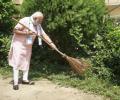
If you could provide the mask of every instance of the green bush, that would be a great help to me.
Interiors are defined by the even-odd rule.
[[[3,33],[10,31],[12,27],[13,23],[13,20],[10,18],[14,15],[13,14],[17,13],[17,11],[11,1],[12,0],[0,0],[0,32],[5,32]]]
[[[103,36],[98,35],[94,41],[94,48],[97,50],[94,52],[94,56],[93,54],[92,59],[94,66],[93,68],[95,72],[96,73],[101,77],[106,79],[110,78],[111,80],[111,77],[113,81],[115,81],[117,80],[115,79],[120,77],[120,47],[119,49],[120,45],[120,26],[115,27],[113,26],[112,30],[110,32]]]
[[[73,55],[75,52],[80,55],[89,54],[89,50],[91,47],[91,43],[95,37],[96,35],[100,33],[103,26],[103,18],[105,14],[105,10],[104,3],[102,0],[64,0],[64,2],[61,0],[26,0],[23,2],[22,9],[22,14],[25,16],[30,16],[33,12],[38,11],[38,10],[43,12],[45,16],[45,20],[43,24],[45,31],[49,34],[56,44],[56,45],[62,49],[62,51],[66,52]]]
[[[8,35],[2,35],[4,34],[0,32],[1,36],[0,34],[0,67],[7,67],[8,65],[8,60],[7,60],[9,48],[10,48],[11,37]]]
[[[8,54],[8,51],[10,47],[10,43],[11,39],[10,32],[13,27],[13,22],[12,17],[16,12],[17,14],[17,11],[11,1],[12,0],[0,0],[0,67],[4,67],[8,66],[7,58]]]
[[[91,58],[93,66],[92,71],[93,72],[100,77],[106,79],[110,80],[113,75],[114,70],[118,71],[117,70],[115,66],[116,66],[117,65],[113,63],[113,60],[118,59],[120,58],[114,53],[118,52],[114,49],[120,47],[116,44],[114,48],[112,45],[116,43],[115,42],[113,38],[116,38],[112,36],[113,28],[111,28],[111,24],[113,23],[109,18],[105,17],[106,13],[104,2],[105,1],[99,0],[64,0],[64,2],[61,0],[25,0],[22,6],[22,14],[25,16],[30,16],[33,12],[38,11],[38,10],[43,12],[45,16],[45,20],[43,24],[43,26],[45,30],[51,37],[54,41],[57,46],[61,49],[68,54],[73,55],[75,54],[75,56],[79,57],[87,55]],[[110,39],[110,43],[109,45],[108,39]],[[114,66],[115,67],[110,68],[110,66]],[[118,63],[119,59],[115,62]],[[113,65],[109,64],[112,63]],[[112,37],[111,39],[110,36]]]

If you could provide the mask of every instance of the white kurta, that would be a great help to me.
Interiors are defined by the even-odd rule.
[[[12,40],[10,49],[9,53],[8,58],[9,65],[17,69],[22,70],[29,70],[30,62],[32,51],[32,46],[34,41],[36,37],[35,35],[33,36],[32,34],[31,38],[32,36],[32,42],[31,44],[27,44],[27,41],[26,43],[28,36],[29,35],[26,35],[14,33]],[[22,19],[21,18],[20,23],[21,23],[28,27],[32,30],[34,31],[32,32],[36,32],[39,34],[37,35],[44,34],[45,34],[44,30],[42,29],[41,25],[34,26],[32,22],[31,17],[26,17]],[[14,27],[17,29],[22,27],[19,23]],[[22,31],[26,31],[28,30],[24,28]]]

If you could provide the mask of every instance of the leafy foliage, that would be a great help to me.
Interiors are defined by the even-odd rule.
[[[88,49],[86,48],[90,48],[91,42],[95,36],[101,32],[101,29],[103,25],[103,18],[105,14],[105,10],[104,3],[102,0],[64,0],[64,2],[61,0],[25,0],[22,7],[23,9],[22,11],[23,15],[28,15],[30,16],[33,12],[38,11],[38,10],[43,12],[45,16],[44,27],[45,31],[50,35],[58,47],[62,48],[63,51],[71,54],[73,52],[79,52],[79,54],[83,55],[84,53],[89,54]],[[82,51],[83,53],[80,52]]]
[[[13,22],[11,18],[13,15],[13,14],[17,13],[17,11],[11,1],[12,0],[0,0],[0,32],[7,32],[8,31],[12,28]]]
[[[9,60],[7,60],[9,48],[10,48],[11,37],[8,35],[3,35],[3,33],[0,33],[1,34],[0,37],[0,67],[8,67],[8,62],[7,61]]]
[[[120,26],[116,26],[118,27],[113,27],[111,31],[107,34],[106,35],[101,37],[102,36],[97,36],[94,42],[94,46],[96,50],[94,54],[94,56],[92,56],[92,60],[94,65],[94,67],[99,75],[100,76],[104,76],[101,78],[105,77],[103,78],[108,78],[112,77],[112,80],[115,80],[115,77],[120,77],[120,47],[119,49],[120,45]]]
[[[112,79],[114,78],[112,78],[115,74],[119,76],[119,48],[119,30],[116,29],[113,24],[113,21],[106,16],[106,12],[104,2],[103,0],[64,0],[64,2],[61,0],[25,0],[22,6],[23,9],[22,12],[23,15],[28,15],[30,16],[33,12],[38,11],[38,10],[43,12],[45,16],[45,20],[43,24],[45,30],[50,36],[57,46],[63,50],[61,51],[67,52],[67,54],[75,55],[78,57],[89,55],[90,58],[92,62],[93,68],[91,69],[93,73],[94,73],[101,78],[108,80]]]
[[[9,51],[10,45],[11,37],[9,33],[10,33],[10,31],[13,27],[13,20],[11,18],[13,15],[17,13],[17,11],[13,4],[12,4],[11,0],[0,0],[0,67],[4,67],[2,66],[7,67],[8,65],[7,59],[8,53],[8,49]]]

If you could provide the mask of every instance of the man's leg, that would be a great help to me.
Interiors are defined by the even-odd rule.
[[[13,69],[13,88],[14,90],[18,90],[19,88],[18,84],[19,76],[19,70],[14,68]]]
[[[29,82],[28,77],[29,70],[25,70],[24,72],[23,70],[23,81],[28,82]]]
[[[23,79],[22,84],[26,84],[33,85],[36,83],[29,81],[28,77],[29,71],[30,70],[25,70],[27,71],[23,71]]]
[[[19,75],[19,70],[14,68],[13,69],[13,79],[14,85],[18,85]]]

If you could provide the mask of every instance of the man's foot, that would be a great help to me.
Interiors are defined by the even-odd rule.
[[[30,81],[22,80],[22,84],[29,85],[34,85],[35,83]]]
[[[15,90],[19,90],[19,86],[17,85],[13,85],[13,89]]]
[[[22,82],[22,79],[20,77],[18,83],[19,84],[23,83]],[[14,80],[12,80],[8,83],[10,84],[14,84]]]

